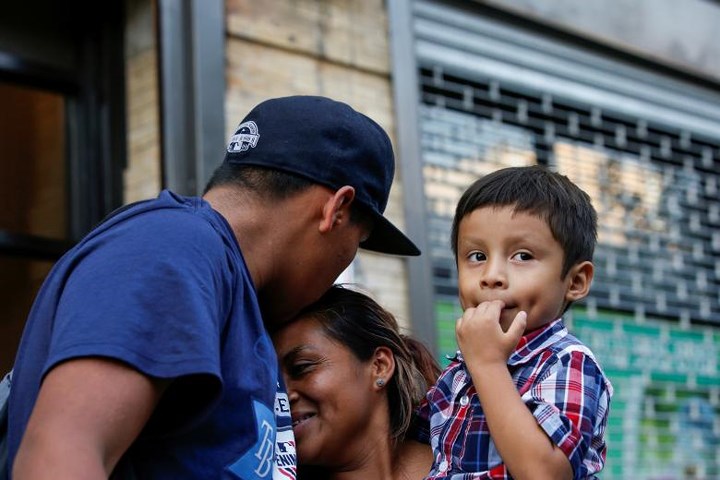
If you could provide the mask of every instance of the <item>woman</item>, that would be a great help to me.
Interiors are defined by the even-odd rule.
[[[429,470],[432,460],[431,448],[405,437],[412,424],[412,411],[425,393],[429,382],[434,382],[440,372],[439,367],[422,343],[400,335],[395,318],[366,295],[335,285],[317,302],[303,311],[297,319],[276,333],[273,338],[288,390],[299,465],[298,480],[321,478],[334,479],[422,479]]]

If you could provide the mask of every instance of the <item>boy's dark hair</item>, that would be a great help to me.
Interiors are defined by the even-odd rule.
[[[227,162],[223,162],[214,172],[204,190],[203,195],[211,189],[223,185],[230,185],[263,196],[271,201],[280,201],[300,193],[317,184],[305,178],[278,170],[250,165],[238,165]],[[372,226],[372,216],[361,206],[354,202],[351,206],[351,221],[356,224],[367,225],[370,229]]]
[[[459,225],[463,218],[475,210],[485,207],[501,207],[512,206],[515,212],[521,212],[535,215],[547,222],[553,236],[562,246],[564,253],[562,277],[566,275],[572,266],[583,261],[592,261],[597,235],[597,215],[589,196],[565,176],[538,165],[523,167],[512,167],[499,170],[482,177],[473,183],[464,193],[458,203],[453,221],[451,239],[453,252],[457,262],[457,246]]]

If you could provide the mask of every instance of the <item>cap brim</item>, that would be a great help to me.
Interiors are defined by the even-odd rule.
[[[360,244],[360,248],[367,250],[388,254],[412,256],[419,256],[421,253],[417,246],[388,220],[382,216],[376,216],[374,226],[369,238]]]

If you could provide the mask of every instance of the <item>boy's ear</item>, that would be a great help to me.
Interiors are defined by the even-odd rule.
[[[337,190],[323,205],[322,218],[319,230],[324,233],[331,230],[337,224],[343,221],[347,221],[350,217],[349,211],[350,205],[354,199],[355,195],[355,189],[351,186],[346,185]]]
[[[584,261],[573,266],[567,274],[569,281],[565,299],[568,302],[573,302],[584,298],[589,292],[594,274],[594,266],[592,262],[588,261]]]

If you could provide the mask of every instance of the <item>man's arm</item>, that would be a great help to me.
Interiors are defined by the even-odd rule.
[[[107,479],[118,461],[146,424],[166,387],[168,382],[147,377],[126,364],[103,358],[83,358],[64,362],[53,368],[45,377],[13,465],[13,478],[17,480],[30,479]]]
[[[507,360],[523,333],[525,326],[525,315],[519,314],[507,332],[503,332],[498,320],[502,309],[502,302],[488,302],[467,310],[456,326],[458,342],[482,405],[493,441],[508,470],[516,480],[529,479],[572,479],[572,469],[568,458],[549,438],[522,400],[507,368]]]

